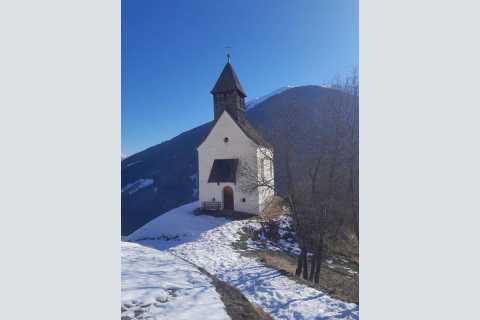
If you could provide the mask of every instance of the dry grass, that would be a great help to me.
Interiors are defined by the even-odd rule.
[[[272,200],[261,213],[259,216],[263,219],[268,220],[276,218],[283,214],[283,208],[285,205],[285,201],[282,197],[275,196]]]
[[[341,256],[345,258],[356,265],[357,270],[358,269],[359,261],[359,243],[356,237],[352,232],[348,230],[344,230],[340,234],[335,241],[328,241],[327,246],[329,253],[329,255],[334,256]]]
[[[335,298],[348,302],[359,303],[358,287],[358,269],[354,269],[356,264],[343,258],[332,258],[326,260],[333,260],[331,264],[323,263],[320,275],[320,284],[315,284],[309,281],[304,280],[295,276],[296,264],[296,257],[287,254],[282,252],[272,251],[264,250],[266,251],[256,251],[252,252],[261,262],[267,266],[278,270],[286,275],[291,279],[322,291]],[[346,267],[357,272],[357,274],[352,274],[347,271]]]

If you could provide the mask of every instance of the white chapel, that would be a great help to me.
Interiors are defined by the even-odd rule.
[[[274,182],[273,147],[251,126],[246,118],[245,99],[246,95],[229,60],[211,92],[213,96],[214,112],[214,123],[206,137],[198,147],[199,200],[204,210],[232,210],[256,214],[260,213],[274,196]]]

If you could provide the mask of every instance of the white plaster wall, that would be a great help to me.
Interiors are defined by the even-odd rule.
[[[199,201],[212,201],[212,197],[219,201],[223,201],[223,196],[222,189],[227,185],[231,186],[234,192],[234,206],[235,210],[253,213],[259,213],[259,195],[258,191],[247,193],[241,190],[243,179],[247,178],[237,174],[237,183],[219,183],[208,183],[208,179],[213,163],[214,159],[224,159],[235,158],[239,159],[239,166],[237,173],[241,166],[245,165],[252,168],[257,168],[257,145],[246,136],[227,112],[223,112],[216,124],[202,144],[197,149],[198,153],[199,185]],[[229,137],[229,142],[224,142],[225,137]],[[246,198],[246,202],[241,202],[242,198]]]
[[[259,200],[259,212],[263,211],[270,202],[274,196],[274,166],[273,162],[274,156],[273,150],[262,147],[258,147],[256,151],[257,157],[257,166],[258,170],[257,172],[259,181],[268,182],[269,186],[261,187],[258,188]],[[261,177],[263,171],[264,177]],[[263,170],[261,167],[263,162]]]

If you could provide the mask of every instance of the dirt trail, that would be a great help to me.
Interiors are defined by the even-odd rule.
[[[197,268],[202,273],[210,278],[216,290],[225,306],[226,311],[232,320],[274,320],[271,316],[266,313],[259,307],[253,304],[245,298],[241,291],[225,282],[220,280],[201,267],[175,254],[170,252],[173,255]]]

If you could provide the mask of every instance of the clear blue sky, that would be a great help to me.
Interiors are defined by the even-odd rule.
[[[233,66],[247,95],[247,100],[267,94],[276,89],[288,85],[322,84],[331,81],[334,76],[347,73],[358,64],[358,0],[244,0],[240,1],[204,0],[200,1],[172,0],[122,0],[122,153],[129,155],[169,139],[183,132],[213,119],[212,97],[209,93],[226,62],[225,47],[230,45]]]

